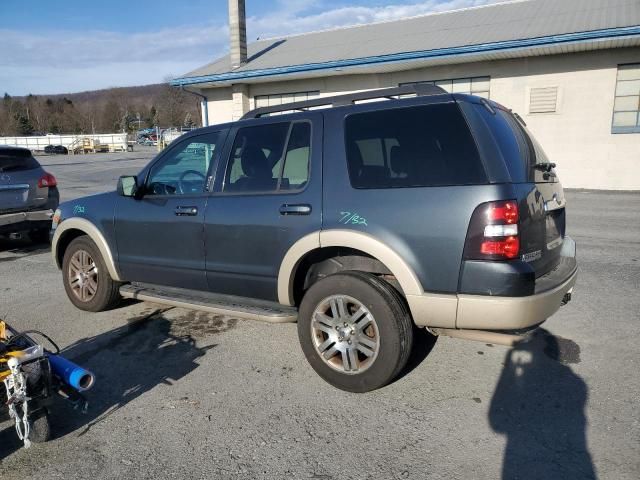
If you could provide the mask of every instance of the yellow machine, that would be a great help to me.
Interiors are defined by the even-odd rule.
[[[58,355],[60,349],[48,336],[41,332],[33,330],[21,332],[17,332],[0,319],[0,382],[4,383],[4,388],[0,388],[0,405],[8,407],[10,417],[14,420],[17,434],[27,448],[34,442],[44,442],[50,438],[49,413],[48,409],[53,392],[72,402],[75,406],[86,412],[87,402],[79,392],[92,388],[95,378],[92,373]],[[31,338],[28,334],[36,334],[48,340],[55,349],[55,353],[49,352]]]

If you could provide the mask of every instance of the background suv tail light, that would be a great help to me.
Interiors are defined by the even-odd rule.
[[[38,187],[40,188],[53,187],[57,186],[57,181],[55,177],[51,174],[49,173],[45,173],[38,181]]]
[[[519,227],[518,229],[519,215],[518,206],[515,200],[482,203],[476,208],[472,216],[465,245],[464,259],[489,260],[505,260],[517,258],[520,250]]]

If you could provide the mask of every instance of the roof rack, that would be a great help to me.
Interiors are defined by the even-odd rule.
[[[421,83],[417,83],[396,87],[359,92],[336,96],[315,98],[310,100],[295,102],[274,106],[262,107],[254,109],[246,113],[241,119],[251,119],[274,113],[282,112],[307,111],[316,107],[335,107],[351,105],[361,102],[372,100],[397,99],[401,96],[406,95],[425,96],[445,94],[447,93],[443,88],[434,85]]]

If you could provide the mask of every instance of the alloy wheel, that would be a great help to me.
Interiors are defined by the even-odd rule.
[[[98,269],[94,260],[88,252],[84,250],[78,250],[72,256],[69,263],[68,272],[68,278],[69,284],[74,295],[82,302],[89,302],[94,298],[98,290]]]
[[[359,374],[367,370],[376,360],[380,347],[380,338],[377,324],[373,315],[361,302],[354,298],[346,295],[333,295],[322,300],[317,306],[313,314],[311,324],[312,341],[317,352],[322,360],[330,367],[342,373],[351,374]]]

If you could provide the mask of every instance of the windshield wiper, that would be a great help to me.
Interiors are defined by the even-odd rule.
[[[549,172],[556,167],[556,164],[551,162],[539,162],[541,163],[536,163],[532,165],[532,168],[534,168],[545,172]]]

